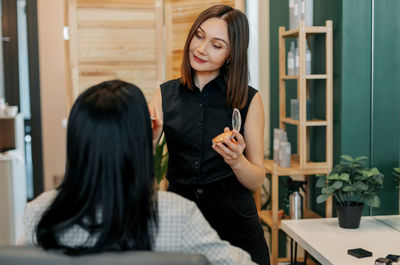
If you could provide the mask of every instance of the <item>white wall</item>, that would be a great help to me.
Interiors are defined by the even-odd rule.
[[[248,54],[249,74],[250,72],[249,85],[250,85],[259,90],[260,89],[259,84],[259,25],[258,21],[259,19],[258,12],[259,4],[259,0],[254,0],[250,1],[246,1],[246,15],[248,19],[249,25],[249,33],[250,37],[249,42]]]
[[[0,97],[3,97],[4,99],[4,75],[3,60],[3,56],[2,39],[0,42]],[[4,36],[2,34],[2,20],[0,15],[0,36]],[[1,11],[1,6],[0,9]],[[0,2],[1,4],[1,0]],[[1,16],[1,12],[0,14]]]
[[[270,106],[269,97],[270,86],[269,71],[269,0],[246,0],[246,15],[249,21],[250,33],[250,40],[248,53],[249,61],[249,67],[250,77],[249,84],[259,90],[263,101],[265,118],[264,139],[264,152],[265,156],[269,155],[270,124],[269,110]]]
[[[40,74],[41,96],[42,126],[43,156],[44,170],[44,181],[45,191],[54,188],[54,176],[63,176],[65,168],[65,143],[66,131],[62,125],[63,118],[66,117],[66,72],[65,67],[66,63],[65,56],[65,48],[63,36],[64,16],[64,0],[38,0],[38,21],[39,43],[39,54]]]

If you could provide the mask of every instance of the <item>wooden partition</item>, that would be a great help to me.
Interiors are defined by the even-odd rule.
[[[84,90],[90,86],[105,80],[120,79],[134,83],[142,89],[148,101],[157,87],[166,80],[180,76],[179,71],[182,58],[182,51],[190,26],[201,11],[215,4],[225,4],[233,6],[244,11],[244,0],[105,0],[65,0],[67,9],[66,13],[69,30],[69,38],[66,54],[68,61],[67,74],[70,78],[67,82],[68,107],[70,107],[77,96]]]
[[[182,59],[182,53],[187,36],[191,26],[200,12],[213,5],[220,4],[225,4],[239,9],[243,11],[244,7],[244,0],[192,0],[188,1],[184,0],[165,0],[166,46],[166,73],[167,79],[178,78],[180,75],[180,67]]]
[[[142,89],[146,98],[150,98],[157,86],[165,80],[164,67],[163,34],[163,0],[68,0],[68,21],[70,32],[69,48],[70,80],[70,90],[71,103],[85,88],[105,80],[120,79],[134,83]]]

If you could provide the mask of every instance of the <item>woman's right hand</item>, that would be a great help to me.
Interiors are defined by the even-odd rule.
[[[154,106],[150,104],[149,103],[148,107],[151,120],[151,125],[153,133],[153,138],[152,136],[153,142],[158,142],[159,139],[162,132],[163,127],[163,123],[161,119],[158,118],[157,113]]]

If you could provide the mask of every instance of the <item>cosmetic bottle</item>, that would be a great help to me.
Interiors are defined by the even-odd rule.
[[[274,128],[274,133],[273,150],[273,155],[274,163],[279,163],[279,152],[281,136],[282,130],[278,128]]]
[[[299,75],[299,49],[298,44],[295,49],[295,75]]]
[[[311,52],[308,45],[308,43],[306,40],[306,75],[311,75]]]
[[[295,68],[295,43],[293,40],[291,43],[291,47],[288,53],[287,58],[287,67],[288,75],[296,75]]]
[[[291,30],[295,29],[299,27],[299,4],[298,6],[299,0],[289,0],[289,29]]]

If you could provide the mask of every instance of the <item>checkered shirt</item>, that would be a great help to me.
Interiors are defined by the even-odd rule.
[[[197,253],[205,255],[212,264],[256,264],[251,261],[249,254],[239,248],[232,246],[226,241],[221,240],[213,228],[212,229],[194,203],[180,196],[170,192],[158,191],[158,204],[159,226],[155,239],[153,250],[160,252],[187,253]],[[35,231],[38,223],[42,215],[52,202],[57,194],[57,191],[53,190],[42,194],[33,201],[27,204],[24,215],[24,225],[25,231],[24,242],[28,245],[36,244]],[[89,238],[89,234],[85,229],[78,225],[74,225],[59,234],[59,240],[62,244],[73,247],[76,246],[92,246],[96,241],[96,235]]]

